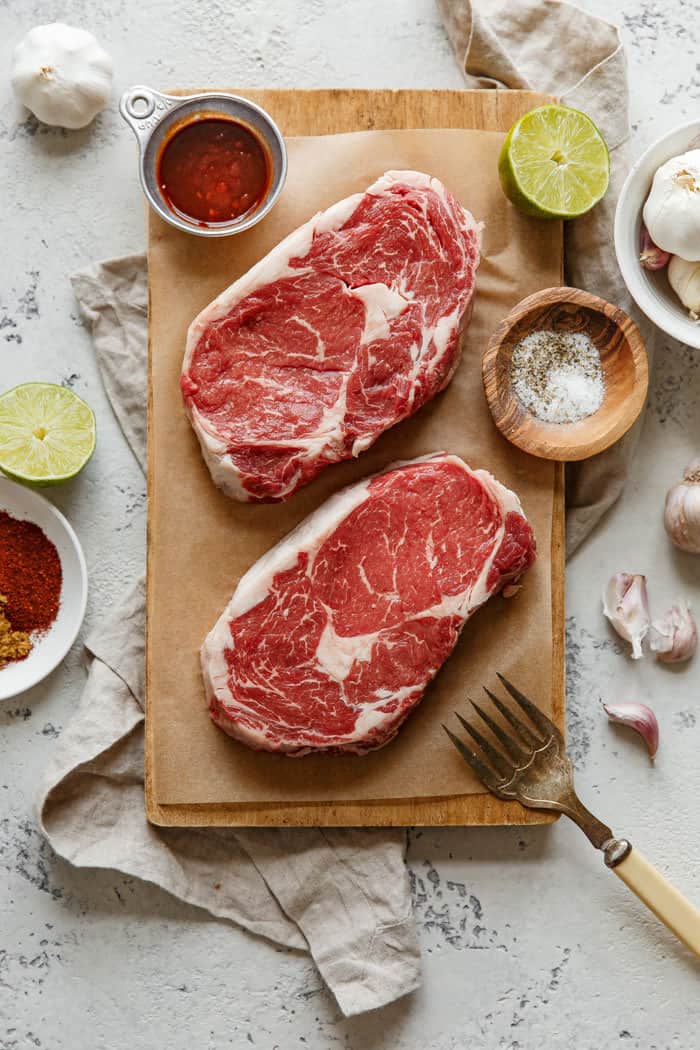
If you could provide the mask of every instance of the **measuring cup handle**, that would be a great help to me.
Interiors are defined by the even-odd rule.
[[[119,110],[122,117],[131,128],[141,144],[145,142],[165,114],[176,104],[182,100],[174,97],[165,95],[153,89],[143,85],[137,85],[128,89],[122,94],[119,105]]]

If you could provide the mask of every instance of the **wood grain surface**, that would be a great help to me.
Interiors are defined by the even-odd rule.
[[[486,792],[444,798],[408,798],[357,802],[222,804],[162,804],[154,790],[154,750],[153,687],[150,638],[155,610],[152,591],[154,462],[152,367],[149,378],[149,504],[147,665],[146,674],[146,808],[149,821],[163,826],[242,826],[493,825],[550,823],[556,815],[527,810],[518,803],[503,802]],[[429,128],[472,128],[505,132],[517,117],[532,107],[552,100],[536,93],[509,91],[397,91],[325,90],[303,91],[233,89],[268,109],[286,136],[314,135],[376,129]],[[551,714],[561,729],[565,727],[564,600],[564,505],[563,466],[557,465],[553,473],[551,537],[539,535],[540,550],[551,544],[552,684]],[[163,222],[150,215],[150,245]],[[152,365],[154,335],[151,329],[150,344]],[[558,265],[561,272],[561,244]]]
[[[524,451],[540,457],[564,462],[581,460],[603,452],[624,435],[637,419],[645,403],[648,386],[648,362],[645,346],[639,329],[629,316],[617,306],[580,289],[558,287],[543,290],[526,298],[514,308],[494,331],[484,356],[482,373],[486,397],[495,423],[507,439]],[[511,362],[514,348],[526,335],[539,330],[587,334],[600,354],[605,388],[604,401],[598,411],[576,422],[551,424],[540,420],[523,405],[514,391],[511,376]]]

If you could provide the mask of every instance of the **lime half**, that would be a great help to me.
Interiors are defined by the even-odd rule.
[[[573,219],[589,211],[605,194],[609,181],[610,164],[608,148],[597,127],[587,115],[575,109],[559,105],[545,105],[534,109],[523,115],[509,130],[499,157],[499,175],[505,195],[522,212],[539,217]]]
[[[94,451],[96,440],[95,416],[91,408],[71,390],[55,384],[45,383],[25,383],[0,395],[0,470],[17,480],[38,484],[56,484],[73,478],[86,464]]]

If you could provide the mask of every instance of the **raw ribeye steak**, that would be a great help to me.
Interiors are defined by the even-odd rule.
[[[282,501],[332,463],[358,455],[372,444],[382,432],[413,413],[449,383],[460,357],[460,328],[468,319],[479,258],[480,228],[438,180],[416,171],[388,172],[364,192],[342,200],[298,228],[200,313],[189,329],[180,383],[186,407],[213,479],[229,496],[245,501]]]
[[[398,465],[344,489],[331,498],[258,561],[242,578],[229,604],[206,639],[200,656],[211,718],[223,729],[252,748],[300,755],[311,751],[366,752],[389,742],[451,652],[468,617],[506,584],[517,579],[535,559],[535,541],[516,496],[483,470],[472,471],[457,456],[440,454]]]

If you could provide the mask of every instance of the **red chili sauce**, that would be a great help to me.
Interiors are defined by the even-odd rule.
[[[205,225],[230,222],[255,208],[266,195],[270,181],[270,169],[265,150],[255,135],[240,123],[224,117],[205,117],[185,125],[168,140],[160,155],[158,165],[158,182],[165,200],[174,212]]]

